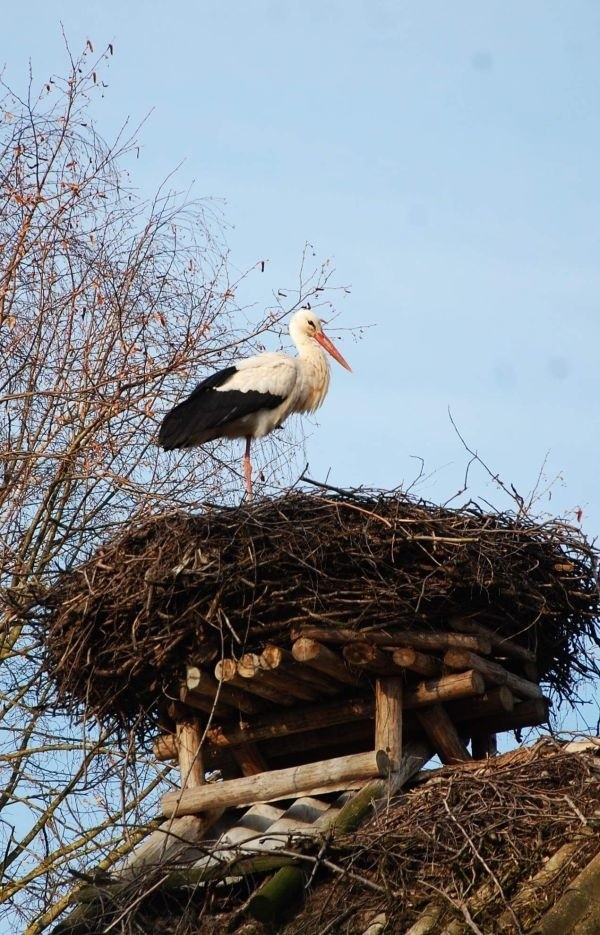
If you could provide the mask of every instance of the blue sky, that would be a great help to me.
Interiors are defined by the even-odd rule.
[[[335,366],[330,394],[306,441],[311,476],[340,485],[394,486],[412,481],[423,457],[427,478],[415,492],[443,502],[461,487],[468,458],[448,418],[448,407],[466,440],[504,481],[528,495],[542,468],[552,487],[536,504],[539,512],[573,515],[582,506],[584,528],[592,538],[600,531],[600,498],[597,491],[600,318],[600,6],[594,0],[406,3],[389,0],[252,0],[83,4],[34,1],[5,9],[1,55],[8,84],[23,88],[29,58],[37,81],[67,71],[60,22],[75,53],[91,38],[98,51],[112,41],[116,52],[104,77],[109,87],[95,113],[99,130],[107,137],[129,116],[134,124],[152,111],[141,133],[142,153],[134,168],[134,183],[148,196],[178,164],[177,187],[224,200],[233,267],[242,270],[268,258],[267,273],[246,280],[247,296],[261,308],[271,303],[271,289],[296,283],[304,242],[314,244],[318,259],[332,258],[337,282],[351,285],[351,293],[336,296],[336,329],[370,325],[358,342],[341,330],[343,352],[355,369],[352,375]],[[483,471],[472,469],[470,494],[506,505]]]

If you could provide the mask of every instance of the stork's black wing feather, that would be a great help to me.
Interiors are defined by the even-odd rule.
[[[196,386],[187,398],[167,413],[160,428],[158,442],[166,450],[191,447],[218,437],[225,426],[245,416],[263,409],[274,409],[283,402],[284,396],[269,393],[231,389],[217,390],[237,372],[237,368],[232,366],[212,374]]]

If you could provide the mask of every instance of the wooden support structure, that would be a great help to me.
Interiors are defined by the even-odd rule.
[[[406,669],[428,678],[435,677],[441,674],[442,670],[442,665],[440,660],[430,655],[411,647],[399,647],[392,652],[392,660],[396,666]]]
[[[399,770],[402,753],[402,699],[403,689],[401,677],[389,678],[377,678],[375,689],[375,752],[383,751],[387,758],[389,771],[393,772]]]
[[[281,674],[286,678],[302,684],[322,695],[328,696],[339,694],[343,686],[330,677],[322,674],[307,666],[298,663],[294,657],[292,652],[275,645],[267,645],[260,656],[260,666],[268,672]]]
[[[245,691],[239,689],[219,681],[210,673],[195,666],[191,666],[187,668],[186,681],[186,688],[195,694],[212,698],[218,697],[218,702],[244,714],[253,715],[263,713],[268,706],[259,699]]]
[[[201,747],[202,737],[202,729],[199,719],[192,719],[188,721],[179,721],[176,726],[176,742],[182,789],[190,790],[204,784],[205,779]]]
[[[453,722],[442,705],[438,703],[429,707],[421,709],[417,712],[417,717],[430,741],[444,764],[450,764],[468,761],[471,757]]]
[[[536,656],[534,652],[486,626],[468,618],[454,617],[449,621],[452,628],[460,632],[478,636],[488,641],[493,649],[504,655],[509,656],[525,663],[536,664]]]
[[[257,696],[279,706],[291,707],[296,704],[296,699],[291,695],[280,689],[271,687],[265,683],[264,679],[260,680],[256,678],[244,678],[238,674],[237,664],[234,659],[221,659],[215,666],[214,673],[217,680],[239,688],[243,691]]]
[[[466,649],[489,655],[491,651],[491,645],[488,639],[479,636],[459,633],[421,632],[399,630],[391,633],[380,630],[355,630],[339,627],[304,627],[292,631],[292,639],[307,638],[326,643],[343,644],[364,641],[376,646],[393,648],[407,646],[426,651],[446,650],[453,647]]]
[[[507,670],[502,666],[490,660],[485,659],[470,651],[452,648],[444,654],[444,664],[450,668],[458,670],[472,669],[480,673],[490,685],[505,685],[520,697],[531,699],[543,699],[543,694],[539,685],[522,678]]]
[[[404,707],[408,709],[423,707],[436,702],[443,702],[480,695],[485,692],[485,683],[483,677],[477,672],[470,670],[469,671],[446,675],[439,678],[419,683],[416,687],[406,690],[404,697]]]
[[[255,743],[246,743],[231,747],[231,751],[233,758],[238,765],[241,771],[243,776],[251,776],[268,770],[268,764],[259,749]]]
[[[496,733],[482,732],[472,732],[471,739],[471,754],[474,759],[487,759],[495,757],[498,753],[497,738]]]
[[[383,676],[394,675],[400,675],[401,671],[394,664],[390,654],[386,653],[373,644],[366,642],[352,642],[343,647],[343,656],[347,663],[353,667],[363,669],[372,674]]]
[[[284,674],[269,670],[261,665],[260,655],[254,653],[245,653],[237,664],[237,672],[244,680],[256,680],[262,685],[292,697],[294,700],[313,701],[319,697],[319,692],[312,687],[290,678]]]
[[[548,716],[549,703],[546,698],[529,700],[516,704],[512,712],[504,714],[497,714],[489,718],[483,717],[477,720],[477,730],[481,733],[501,733],[506,731],[520,729],[525,727],[536,726],[547,722]]]
[[[161,808],[166,817],[203,812],[206,808],[236,807],[301,795],[311,795],[344,789],[381,774],[382,769],[388,771],[388,765],[381,756],[371,752],[363,753],[255,775],[246,778],[214,783],[209,786],[190,788],[168,793],[162,797]]]
[[[179,691],[179,699],[182,704],[188,708],[200,711],[214,719],[215,717],[221,720],[229,720],[235,717],[236,711],[234,708],[222,703],[220,700],[212,699],[208,696],[202,695],[190,690],[183,684]]]
[[[297,662],[304,664],[345,685],[358,686],[359,680],[356,675],[350,672],[338,655],[326,646],[312,639],[302,637],[293,642],[292,653]]]

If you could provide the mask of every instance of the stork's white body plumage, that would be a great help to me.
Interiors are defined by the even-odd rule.
[[[262,437],[281,425],[290,414],[314,412],[323,402],[329,388],[330,374],[324,349],[347,369],[352,369],[324,333],[319,320],[310,309],[300,309],[290,321],[290,333],[299,353],[295,358],[279,352],[266,353],[242,360],[235,365],[212,375],[198,385],[191,395],[167,414],[160,429],[159,442],[166,450],[192,447],[219,438],[246,437],[246,451],[244,462],[247,491],[251,495],[250,443],[252,438]]]

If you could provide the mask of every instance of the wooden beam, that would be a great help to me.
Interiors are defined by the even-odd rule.
[[[427,763],[433,754],[430,744],[424,740],[409,743],[405,746],[399,768],[386,778],[375,779],[368,783],[345,804],[329,826],[332,831],[339,833],[348,833],[356,829],[366,816],[382,802],[386,802]]]
[[[485,682],[483,676],[479,673],[471,670],[464,672],[442,676],[440,678],[422,682],[413,688],[406,690],[404,694],[404,707],[407,709],[424,707],[436,702],[444,702],[483,694],[485,690]]]
[[[487,690],[478,697],[449,703],[446,710],[453,721],[476,720],[482,717],[489,717],[496,714],[510,713],[515,708],[515,697],[507,686],[500,686]]]
[[[402,753],[402,699],[403,689],[401,677],[389,678],[377,678],[375,689],[375,751],[383,751],[388,759],[390,771],[399,770]]]
[[[237,662],[233,659],[222,659],[215,666],[215,676],[218,681],[224,682],[241,690],[278,705],[290,707],[296,705],[297,701],[294,697],[278,689],[270,687],[257,679],[242,678],[237,672]]]
[[[501,633],[468,618],[452,617],[449,622],[451,627],[461,632],[479,636],[488,641],[492,647],[507,655],[526,663],[536,663],[536,653],[515,642]]]
[[[186,708],[196,710],[217,718],[221,720],[230,720],[235,718],[237,713],[235,709],[224,704],[220,701],[213,700],[206,696],[197,694],[189,690],[185,685],[181,685],[179,692],[179,697],[180,701]],[[189,710],[186,716],[190,715]]]
[[[357,676],[350,672],[341,657],[326,646],[314,640],[302,637],[295,641],[292,648],[292,655],[297,661],[309,666],[338,682],[355,687],[360,684]]]
[[[372,718],[346,722],[343,726],[343,730],[335,731],[328,727],[291,734],[263,741],[260,746],[267,758],[277,760],[282,757],[309,754],[307,760],[314,751],[323,750],[323,758],[337,755],[346,752],[359,752],[349,749],[360,743],[363,750],[373,749],[374,723]],[[348,749],[339,749],[342,745]]]
[[[440,660],[411,647],[400,647],[392,652],[392,660],[396,666],[407,669],[425,677],[434,677],[440,675],[442,671],[442,665]]]
[[[380,630],[353,630],[348,628],[326,627],[302,627],[293,630],[291,635],[293,640],[303,637],[327,643],[341,644],[364,641],[380,647],[399,647],[408,646],[423,650],[443,650],[454,647],[472,650],[488,655],[491,651],[491,645],[488,639],[474,635],[458,633],[419,632],[400,630],[384,632]]]
[[[266,686],[294,699],[306,701],[315,701],[319,696],[319,692],[312,688],[284,675],[262,667],[258,654],[252,653],[244,653],[237,665],[237,672],[243,679],[252,680],[257,680],[260,685]]]
[[[187,666],[186,685],[191,692],[214,699],[218,695],[218,701],[242,713],[251,715],[263,713],[267,706],[255,697],[230,685],[219,681],[210,673],[195,666]]]
[[[308,666],[298,662],[290,651],[276,645],[267,645],[260,656],[260,665],[268,672],[273,672],[305,685],[310,689],[315,690],[318,694],[328,696],[339,694],[343,687],[330,677],[322,674]]]
[[[370,673],[383,676],[401,675],[401,671],[394,664],[390,654],[384,652],[376,646],[367,642],[353,642],[345,645],[343,649],[343,655],[347,663],[353,667],[362,669]]]
[[[451,764],[459,762],[463,762],[472,759],[465,744],[459,735],[454,724],[441,704],[436,704],[417,711],[417,717],[430,741],[444,764]]]
[[[364,753],[258,774],[245,778],[215,783],[168,793],[161,798],[162,813],[167,817],[198,813],[209,809],[246,806],[251,804],[302,795],[312,795],[344,789],[356,782],[379,776],[383,760],[372,751]]]
[[[230,747],[233,758],[238,765],[241,771],[243,776],[251,776],[267,771],[269,767],[264,757],[258,747],[255,743],[246,743]]]
[[[209,731],[208,738],[210,742],[218,746],[230,746],[251,741],[257,742],[314,729],[333,726],[362,719],[374,717],[374,699],[370,697],[353,699],[325,704],[315,704],[277,712],[257,719],[249,727],[229,726],[216,726]]]
[[[538,685],[520,677],[508,671],[502,666],[492,661],[481,657],[467,650],[451,649],[444,654],[444,664],[450,668],[459,670],[472,669],[480,673],[488,683],[495,685],[505,685],[518,696],[531,699],[540,699],[544,697],[541,689]]]
[[[548,716],[549,703],[547,699],[528,700],[515,705],[514,710],[510,713],[494,715],[490,717],[484,717],[477,720],[477,732],[499,733],[531,726],[536,726],[547,722]]]

